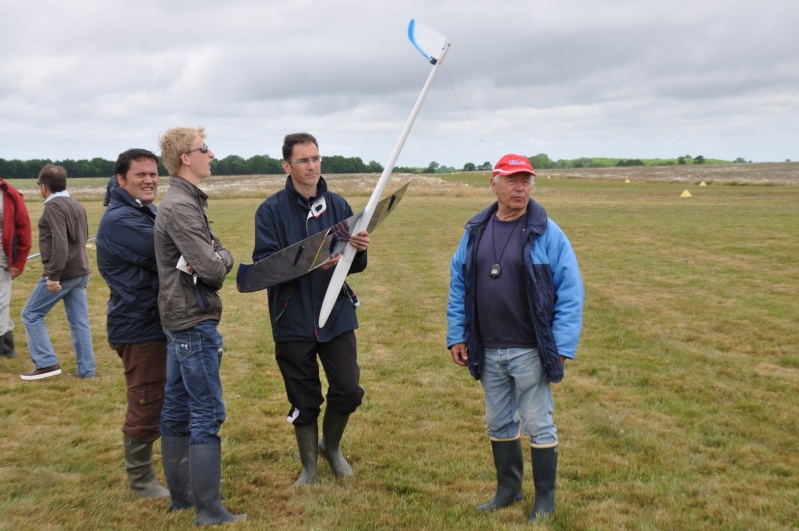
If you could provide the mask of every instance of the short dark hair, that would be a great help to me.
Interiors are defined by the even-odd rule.
[[[46,164],[41,170],[38,176],[38,183],[43,184],[53,193],[64,191],[66,189],[67,179],[67,172],[64,167],[51,164]]]
[[[157,156],[149,150],[144,149],[134,148],[135,149],[130,149],[120,154],[116,162],[115,169],[115,174],[125,176],[130,167],[132,161],[136,161],[144,159],[152,160],[158,165],[159,161]]]
[[[318,144],[316,139],[313,135],[306,133],[292,133],[294,134],[289,134],[284,137],[284,143],[282,148],[283,160],[290,162],[294,145],[312,143],[318,148]]]

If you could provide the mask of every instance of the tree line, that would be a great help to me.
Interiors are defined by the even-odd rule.
[[[46,164],[55,164],[65,168],[69,177],[109,177],[114,174],[115,162],[96,157],[90,160],[74,160],[70,159],[53,161],[48,159],[16,160],[7,160],[0,158],[0,177],[7,179],[36,179],[42,167]],[[211,162],[212,172],[217,175],[280,174],[284,174],[281,160],[273,158],[268,155],[256,155],[246,159],[237,155],[231,155],[221,159],[215,159]],[[374,161],[365,164],[360,157],[327,156],[323,158],[323,171],[328,174],[345,173],[381,173],[385,167]],[[159,175],[169,174],[164,166],[159,163]],[[404,171],[398,167],[395,171]]]
[[[108,177],[114,173],[115,161],[96,158],[89,160],[68,160],[52,161],[47,159],[17,160],[7,160],[0,158],[0,177],[7,179],[35,179],[43,166],[49,163],[56,164],[65,168],[69,177]],[[695,157],[686,155],[671,159],[649,159],[587,158],[551,160],[547,154],[541,153],[528,157],[535,169],[580,168],[624,166],[702,164],[707,163],[725,163],[729,161],[705,159],[701,154]],[[214,159],[211,164],[214,175],[233,175],[284,174],[281,159],[272,158],[268,155],[257,155],[247,158],[236,155],[230,155],[221,159]],[[365,164],[360,157],[345,157],[336,155],[323,157],[323,172],[327,174],[381,173],[385,168],[375,160]],[[493,166],[492,162],[486,161],[480,164],[469,162],[461,168],[448,167],[433,161],[425,167],[394,167],[396,173],[450,173],[460,171],[490,171]],[[159,174],[165,175],[169,172],[159,163]],[[743,163],[748,161],[739,157],[733,163]]]

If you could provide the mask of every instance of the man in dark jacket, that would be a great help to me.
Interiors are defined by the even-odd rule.
[[[96,367],[89,318],[86,290],[89,279],[90,267],[85,245],[88,238],[88,224],[85,209],[66,191],[67,173],[64,167],[48,164],[41,169],[37,183],[44,201],[44,209],[39,221],[39,245],[44,273],[34,288],[21,314],[27,337],[30,356],[34,363],[35,369],[21,375],[22,380],[37,380],[62,374],[56,353],[50,340],[44,318],[59,301],[63,300],[77,360],[77,369],[73,376],[80,378],[94,378]]]
[[[320,329],[317,325],[320,309],[338,256],[312,272],[294,280],[269,288],[268,297],[276,359],[282,375],[291,407],[287,419],[294,427],[303,469],[294,486],[298,487],[310,484],[316,476],[318,453],[322,453],[337,476],[350,476],[354,473],[340,450],[340,442],[350,415],[361,404],[364,392],[359,383],[355,330],[358,325],[355,313],[354,295],[345,284],[325,327]],[[284,140],[282,166],[288,175],[285,188],[263,202],[255,214],[255,243],[253,261],[260,260],[352,216],[352,209],[342,197],[328,190],[321,172],[321,160],[316,139],[308,133],[288,134]],[[367,264],[368,234],[364,231],[350,237],[350,242],[357,250],[349,273],[363,272]],[[318,441],[318,418],[323,400],[317,356],[321,360],[328,381],[327,404],[323,421],[323,439]]]
[[[2,233],[2,252],[0,252],[0,355],[10,359],[16,355],[13,333],[14,323],[10,316],[10,307],[12,288],[12,281],[23,272],[31,246],[31,229],[29,215],[21,193],[0,178],[0,193],[2,197],[0,204],[0,233]]]
[[[160,437],[160,417],[163,404],[166,375],[166,340],[157,309],[158,279],[153,236],[156,209],[153,203],[158,193],[158,159],[152,152],[142,149],[131,149],[120,154],[115,167],[118,185],[111,189],[113,200],[101,220],[96,237],[98,269],[111,290],[107,311],[107,333],[110,347],[116,351],[123,363],[127,390],[127,410],[122,428],[126,468],[132,493],[143,497],[156,498],[169,496],[169,491],[159,484],[152,466],[152,445]]]
[[[222,506],[220,490],[221,468],[221,440],[218,433],[226,417],[219,371],[223,352],[223,340],[217,329],[222,313],[222,303],[218,292],[233,264],[233,257],[212,231],[206,213],[208,196],[198,188],[201,180],[211,176],[211,161],[215,155],[204,142],[205,128],[171,128],[160,137],[162,160],[171,175],[170,187],[160,205],[155,222],[155,243],[159,282],[158,306],[162,324],[167,337],[167,379],[161,425],[163,462],[174,510],[195,506],[197,525],[212,525],[235,521],[247,515],[233,515]]]

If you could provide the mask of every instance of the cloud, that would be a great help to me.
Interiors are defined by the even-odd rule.
[[[323,152],[386,162],[430,69],[404,36],[411,17],[446,34],[452,46],[397,163],[423,166],[433,160],[446,165],[492,161],[506,152],[547,153],[554,159],[585,156],[672,157],[691,152],[714,158],[769,160],[797,159],[795,141],[799,119],[799,43],[794,34],[799,18],[799,4],[783,0],[764,2],[663,1],[509,0],[500,4],[471,0],[431,2],[412,0],[378,6],[365,0],[313,1],[142,1],[134,3],[78,0],[16,2],[5,8],[0,51],[0,158],[110,158],[133,145],[157,150],[157,136],[170,126],[204,124],[217,156],[267,154],[278,157],[284,133],[306,130],[318,136]]]

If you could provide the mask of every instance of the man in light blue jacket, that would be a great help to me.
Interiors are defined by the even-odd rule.
[[[520,440],[522,433],[529,437],[532,455],[535,501],[529,520],[555,512],[554,504],[558,441],[553,420],[554,403],[550,384],[562,380],[565,358],[574,358],[581,331],[584,291],[578,264],[569,240],[558,226],[548,218],[543,207],[529,197],[535,173],[528,159],[520,155],[510,154],[501,158],[494,168],[490,184],[498,200],[466,223],[464,235],[451,261],[447,343],[454,363],[469,368],[473,377],[480,380],[484,390],[487,426],[497,473],[497,490],[493,499],[477,508],[482,511],[495,510],[522,501],[523,454]]]

